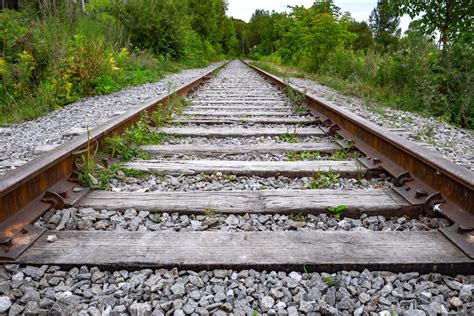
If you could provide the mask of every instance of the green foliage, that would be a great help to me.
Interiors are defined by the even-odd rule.
[[[333,5],[331,1],[322,1],[320,2],[315,2],[311,8],[306,9],[303,7],[294,7],[292,12],[285,21],[286,25],[286,31],[282,36],[281,45],[278,52],[282,58],[283,62],[295,65],[300,65],[305,69],[311,71],[317,71],[331,52],[343,46],[344,42],[354,40],[356,36],[347,30],[348,24],[344,16],[340,18],[338,8]]]
[[[330,169],[327,173],[315,172],[311,180],[307,185],[308,190],[309,189],[326,189],[330,187],[331,185],[336,184],[340,181],[339,180],[340,175],[336,173],[331,170]]]
[[[160,224],[162,221],[161,214],[157,213],[153,213],[149,215],[149,218],[156,224]]]
[[[342,213],[346,208],[346,206],[344,205],[338,205],[334,207],[328,207],[327,209],[330,214],[336,219],[339,219]]]
[[[316,160],[320,157],[320,153],[319,152],[309,151],[311,152],[305,151],[301,152],[291,152],[287,153],[287,159],[291,161],[297,161],[312,160]]]
[[[355,143],[355,141],[354,140],[350,140],[346,142],[344,147],[342,148],[337,149],[330,154],[332,155],[329,155],[328,160],[338,161],[342,161],[346,160],[350,157],[357,157],[358,152],[352,152],[352,149]]]
[[[184,111],[182,110],[189,105],[188,101],[185,96],[180,96],[175,93],[172,93],[172,88],[170,84],[168,87],[168,93],[170,96],[168,101],[164,104],[159,104],[158,106],[159,110],[155,111],[151,116],[151,120],[156,127],[164,126],[172,123],[172,114],[180,114]]]
[[[415,19],[412,26],[420,31],[424,34],[430,36],[434,40],[436,37],[436,33],[440,33],[439,41],[443,44],[443,49],[448,49],[451,45],[465,43],[472,49],[473,37],[473,22],[472,17],[473,11],[472,1],[468,0],[430,0],[421,2],[414,0],[393,0],[391,3],[392,9],[398,11],[400,15],[406,14]]]
[[[399,27],[400,19],[396,12],[390,5],[390,0],[379,0],[376,7],[373,10],[369,18],[370,26],[373,33],[375,42],[377,43],[381,50],[386,51],[390,49],[396,49],[399,39],[401,31]]]
[[[143,116],[137,123],[125,129],[125,131],[120,135],[116,135],[106,139],[105,144],[106,142],[107,151],[110,157],[117,158],[122,162],[128,161],[135,157],[139,157],[143,159],[149,158],[149,155],[139,150],[140,145],[160,144],[165,139],[166,135],[162,133],[155,133],[152,129],[150,124],[151,120],[148,116]]]
[[[80,162],[76,164],[81,172],[79,174],[78,179],[80,184],[86,187],[93,188],[102,186],[102,183],[97,179],[96,175],[99,171],[99,165],[95,161],[96,156],[98,151],[98,146],[95,146],[94,150],[90,141],[90,132],[91,131],[87,130],[87,134],[88,140],[86,148],[84,153],[80,157]]]
[[[473,86],[474,74],[472,36],[472,6],[469,1],[449,1],[433,0],[424,2],[416,1],[393,1],[379,0],[372,14],[370,29],[366,23],[353,21],[348,14],[342,14],[331,0],[316,1],[311,8],[291,7],[291,12],[282,14],[257,10],[246,30],[239,22],[239,35],[250,56],[261,61],[255,65],[284,78],[292,76],[294,71],[305,70],[306,76],[348,94],[369,98],[384,105],[399,109],[418,113],[467,128],[474,128],[474,109]],[[399,16],[408,14],[415,18],[405,36],[400,39]],[[440,43],[439,48],[434,44],[438,33]]]
[[[306,220],[304,216],[305,215],[299,214],[290,214],[288,217],[288,219],[296,222],[305,222]]]
[[[251,64],[261,69],[276,75],[280,77],[281,78],[286,78],[290,76],[285,72],[279,71],[279,69],[275,67],[268,63],[264,62],[255,62],[255,61],[251,63]]]
[[[159,55],[167,56],[176,60],[184,56],[184,35],[186,28],[185,22],[186,18],[185,1],[164,1],[142,0],[131,0],[124,2],[112,2],[101,9],[115,18],[127,31],[130,37],[130,43],[134,49],[143,50],[150,50]]]
[[[373,46],[374,42],[372,36],[371,30],[366,22],[358,22],[354,20],[350,20],[348,27],[348,31],[358,36],[352,41],[352,49],[355,51],[363,50],[362,51],[366,52]]]
[[[306,266],[307,265],[303,265],[303,270],[305,275],[308,276],[310,274]]]
[[[336,282],[336,278],[332,276],[328,276],[330,277],[324,277],[323,276],[322,281],[327,284],[331,284]]]
[[[289,79],[285,79],[286,87],[286,94],[289,99],[293,109],[293,111],[298,112],[304,112],[306,109],[304,102],[305,97],[304,94],[298,92],[291,87],[291,83]]]
[[[278,136],[280,140],[289,143],[297,143],[298,141],[297,135],[296,132],[292,133],[288,132],[285,133]]]
[[[350,155],[350,151],[346,149],[336,149],[328,158],[328,160],[337,161],[343,161],[348,159]]]
[[[119,167],[116,170],[112,169],[112,170],[115,174],[119,169],[126,177],[139,178],[145,178],[143,177],[147,176],[147,172],[137,169],[131,169]],[[119,166],[118,164],[117,166]]]
[[[239,49],[233,22],[225,16],[225,1],[217,0],[203,2],[190,0],[166,1],[143,0],[117,1],[92,0],[85,3],[87,14],[83,14],[80,1],[43,0],[39,1],[23,1],[20,12],[6,9],[0,11],[0,125],[35,118],[89,95],[111,93],[125,86],[160,80],[165,73],[177,71],[184,67],[206,66],[209,61],[223,58],[225,53],[235,54]],[[210,27],[210,32],[201,33],[200,24]]]

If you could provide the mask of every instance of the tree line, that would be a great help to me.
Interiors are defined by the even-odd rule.
[[[0,0],[0,124],[34,118],[49,111],[88,95],[114,92],[124,86],[158,80],[164,73],[186,67],[204,66],[210,61],[239,56],[247,57],[302,69],[323,83],[355,95],[364,96],[398,108],[427,114],[464,127],[473,127],[473,16],[473,5],[471,0],[379,0],[367,23],[354,20],[348,12],[344,12],[330,0],[318,0],[310,7],[294,6],[287,12],[270,12],[257,9],[249,22],[227,17],[227,0]],[[399,26],[401,14],[407,14],[415,18],[403,36]]]

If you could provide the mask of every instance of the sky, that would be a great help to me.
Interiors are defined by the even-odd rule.
[[[303,5],[306,7],[313,5],[314,0],[228,0],[229,6],[227,14],[231,16],[248,22],[253,12],[257,9],[263,9],[271,11],[281,12],[287,10],[287,6]],[[349,11],[352,17],[358,21],[368,21],[369,16],[374,7],[376,6],[377,0],[335,0],[334,3],[343,11]],[[400,25],[402,29],[402,32],[406,30],[410,21],[409,17],[402,17]]]

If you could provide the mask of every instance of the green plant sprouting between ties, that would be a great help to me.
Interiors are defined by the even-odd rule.
[[[319,152],[311,151],[304,151],[302,152],[291,152],[287,153],[287,160],[294,161],[314,160],[316,160],[321,157]]]
[[[327,209],[330,215],[336,219],[339,219],[342,213],[346,208],[346,206],[344,205],[338,205],[334,207],[327,207]]]
[[[323,173],[319,172],[319,171],[314,173],[312,178],[310,182],[307,184],[307,188],[310,189],[325,189],[330,187],[330,186],[338,183],[340,175],[331,170],[327,171],[329,172]]]

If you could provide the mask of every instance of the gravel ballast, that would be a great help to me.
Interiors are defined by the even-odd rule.
[[[443,218],[433,218],[422,216],[412,219],[405,217],[386,218],[382,216],[368,216],[364,213],[359,219],[347,218],[336,219],[327,214],[313,215],[295,215],[265,214],[225,215],[214,212],[210,209],[202,215],[184,215],[177,213],[160,213],[128,209],[122,212],[107,210],[95,210],[91,208],[70,208],[63,210],[51,210],[36,221],[35,225],[52,230],[81,230],[92,231],[96,230],[109,231],[230,231],[353,231],[361,232],[368,231],[427,231],[450,225],[449,221]]]
[[[117,176],[109,180],[109,190],[116,192],[141,192],[164,191],[180,191],[184,192],[195,191],[208,191],[247,190],[254,191],[259,190],[282,189],[290,190],[303,189],[308,189],[312,183],[313,179],[309,177],[295,178],[290,178],[282,176],[274,177],[244,176],[224,175],[220,172],[210,175],[182,176],[166,176],[146,175],[141,178],[137,178],[122,176]],[[391,178],[385,177],[383,175],[378,178],[366,179],[340,178],[328,185],[327,189],[350,189],[387,188],[391,187]]]
[[[342,271],[335,274],[244,270],[239,271],[227,270],[198,271],[171,269],[145,269],[133,271],[123,270],[102,270],[97,267],[82,266],[63,271],[59,266],[31,266],[5,265],[0,268],[0,313],[35,315],[41,314],[84,315],[251,315],[259,314],[278,315],[322,314],[327,315],[376,315],[388,316],[396,314],[411,315],[468,315],[473,312],[472,292],[474,288],[474,278],[460,275],[452,277],[434,273],[421,275],[417,272],[399,273],[368,271]]]

